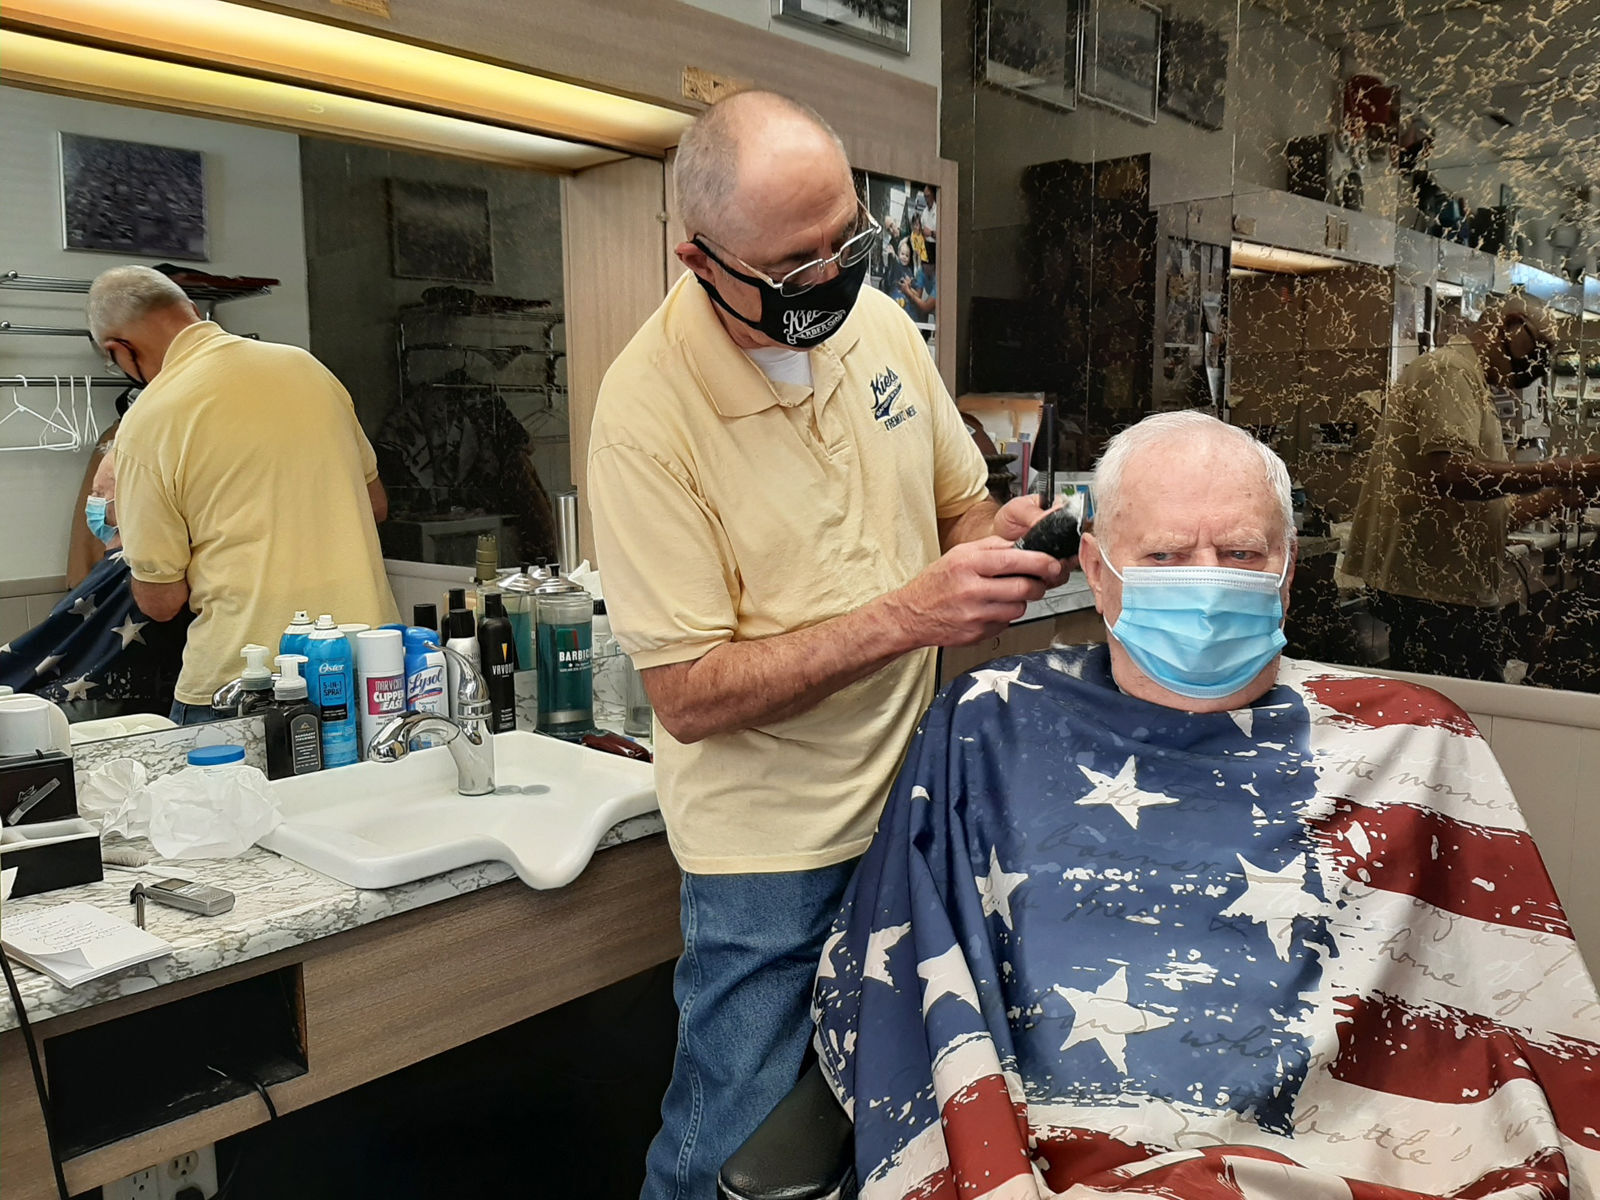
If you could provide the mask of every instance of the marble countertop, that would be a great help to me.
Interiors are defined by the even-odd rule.
[[[19,963],[12,964],[30,1021],[40,1021],[260,957],[516,878],[510,865],[487,861],[382,891],[356,889],[256,846],[238,858],[221,860],[155,861],[136,870],[106,866],[104,881],[5,902],[8,912],[81,900],[133,921],[130,891],[136,882],[171,877],[188,878],[224,887],[236,893],[235,907],[227,913],[208,918],[149,902],[146,907],[146,929],[174,945],[173,954],[69,988]],[[621,821],[601,839],[596,852],[663,831],[659,812]],[[11,1003],[0,1006],[0,1032],[18,1026]]]

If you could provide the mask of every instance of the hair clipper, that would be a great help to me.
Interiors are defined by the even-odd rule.
[[[1074,494],[1065,498],[1061,506],[1048,513],[1014,543],[1017,549],[1046,553],[1062,561],[1077,556],[1080,542],[1080,522],[1084,506],[1081,494]]]

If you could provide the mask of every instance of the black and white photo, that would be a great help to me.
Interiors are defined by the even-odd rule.
[[[1083,26],[1084,59],[1080,91],[1084,98],[1147,124],[1156,122],[1162,15],[1159,7],[1141,0],[1087,0]]]
[[[198,151],[61,132],[60,139],[64,248],[201,262],[208,260],[206,192],[204,156]]]
[[[978,6],[978,76],[985,83],[1064,109],[1076,108],[1080,62],[1080,0],[986,0]]]
[[[461,283],[494,283],[494,270],[488,192],[483,188],[392,178],[388,181],[394,277],[399,278],[437,280]]]
[[[910,54],[910,0],[772,0],[772,16],[833,35],[904,55]]]

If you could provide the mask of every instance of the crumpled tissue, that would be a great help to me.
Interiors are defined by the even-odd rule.
[[[148,836],[160,857],[172,859],[237,857],[281,822],[278,805],[262,771],[244,764],[207,768],[189,767],[149,782],[143,766],[130,759],[116,759],[89,773],[80,795],[80,810],[86,816],[103,815],[102,834],[119,833],[126,837]]]
[[[119,834],[127,838],[147,836],[149,823],[149,809],[145,789],[149,778],[144,764],[126,757],[112,760],[88,772],[78,792],[78,807],[80,815],[87,819],[100,821],[101,835]]]

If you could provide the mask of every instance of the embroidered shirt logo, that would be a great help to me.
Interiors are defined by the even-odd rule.
[[[886,366],[883,371],[872,378],[870,384],[873,395],[873,406],[874,418],[883,423],[885,430],[891,430],[917,415],[917,408],[909,403],[899,412],[893,412],[893,406],[903,393],[903,387],[900,378],[892,368]]]

